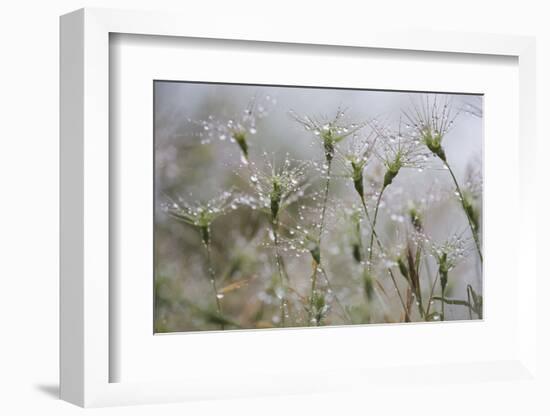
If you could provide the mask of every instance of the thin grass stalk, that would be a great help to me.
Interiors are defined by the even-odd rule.
[[[422,297],[421,289],[419,272],[420,268],[420,262],[421,250],[420,246],[417,246],[415,255],[413,258],[412,252],[409,245],[407,252],[407,260],[406,271],[407,275],[405,275],[409,283],[409,285],[413,293],[416,298],[416,301],[421,318],[424,319],[424,313]]]
[[[384,186],[383,186],[380,192],[376,202],[374,216],[372,224],[372,229],[370,241],[369,246],[369,269],[372,265],[372,262],[373,246],[375,234],[375,230],[377,219],[381,198],[383,194],[386,187]]]
[[[467,286],[468,301],[471,309],[470,312],[471,312],[474,306],[475,308],[473,311],[477,314],[479,319],[483,319],[483,309],[482,305],[479,305],[479,299],[475,293],[472,286],[469,283]],[[472,305],[472,300],[473,302],[473,307]]]
[[[330,186],[331,180],[331,175],[332,161],[330,158],[327,162],[328,167],[327,170],[327,178],[326,178],[324,194],[322,212],[321,216],[321,220],[319,234],[319,248],[321,251],[321,244],[324,228],[326,211],[327,205]]]
[[[362,205],[367,221],[368,221],[371,228],[371,238],[373,235],[375,239],[379,248],[383,251],[383,247],[378,236],[374,227],[374,225],[370,218],[366,204],[364,198],[361,198]],[[372,249],[370,249],[369,252],[372,252]]]
[[[207,255],[207,266],[209,274],[210,280],[214,293],[217,311],[218,315],[222,318],[222,307],[220,298],[218,296],[218,292],[216,282],[216,277],[212,262],[211,255],[211,245],[208,238],[208,241],[204,241],[206,249]],[[226,329],[222,322],[220,325],[222,330]]]
[[[352,321],[351,317],[340,301],[334,290],[334,289],[331,284],[327,274],[324,268],[320,265],[318,265],[318,267],[321,271],[321,273],[325,279],[327,285],[330,290],[332,291],[335,301],[344,314],[346,319],[351,323],[352,323]]]
[[[318,244],[319,248],[319,255],[320,257],[321,249],[322,237],[324,229],[326,212],[327,205],[331,179],[332,159],[327,157],[327,178],[326,178],[321,216],[319,230]],[[320,267],[318,262],[315,266],[311,281],[310,298],[310,310],[309,317],[311,322],[311,316],[313,309],[313,301],[316,288],[317,278],[317,267]]]
[[[465,202],[462,191],[455,176],[453,171],[447,161],[443,160],[444,165],[445,165],[449,172],[455,185],[457,193],[458,193],[462,208],[467,218],[469,226],[471,230],[472,234],[476,247],[481,262],[483,262],[483,258],[480,245],[479,238],[474,225],[466,207]]]
[[[313,316],[314,296],[316,287],[317,276],[318,272],[317,269],[318,265],[314,263],[313,266],[313,273],[311,279],[312,285],[311,283],[309,302],[308,321],[310,325],[314,317]]]
[[[437,279],[436,278],[432,279],[429,275],[430,280],[432,280],[431,290],[430,291],[430,295],[428,299],[428,306],[426,311],[425,316],[428,317],[430,312],[434,295],[435,289],[437,283]],[[426,269],[428,274],[430,275],[429,269],[429,265],[427,264],[427,260],[425,257]]]
[[[457,305],[467,307],[470,311],[474,310],[474,306],[469,302],[464,300],[456,299],[451,299],[440,297],[436,297],[433,299],[439,300],[447,304],[453,305]]]
[[[280,253],[279,244],[278,232],[276,220],[272,220],[271,223],[274,240],[277,267],[279,275],[279,282],[281,286],[282,295],[281,296],[280,309],[281,317],[280,315],[281,326],[285,326],[285,308],[286,296],[285,298],[286,290],[284,277],[287,276],[284,269],[284,265],[282,257]]]
[[[440,274],[441,290],[441,321],[445,321],[445,293],[447,277],[446,274],[448,272],[442,272],[440,269],[439,274]]]
[[[401,304],[405,313],[405,318],[406,322],[410,322],[410,316],[408,310],[408,309],[402,296],[398,288],[397,282],[393,273],[391,269],[389,268],[387,269],[392,281],[398,295]]]
[[[415,257],[416,265],[416,275],[418,280],[417,297],[418,305],[420,314],[422,319],[425,319],[425,314],[422,296],[422,291],[420,275],[420,259],[422,255],[422,247],[419,245],[417,245],[416,258]]]
[[[472,301],[470,291],[468,286],[467,291],[467,300],[469,305],[471,305]],[[471,307],[469,307],[468,310],[470,320],[472,320],[473,319]]]
[[[381,243],[376,232],[375,227],[381,197],[386,187],[383,187],[378,197],[375,210],[374,218],[372,222],[370,220],[370,216],[365,202],[364,197],[361,196],[361,200],[363,209],[366,217],[371,227],[371,237],[369,247],[369,254],[368,269],[371,270],[372,266],[372,258],[374,239],[376,239],[377,244],[382,251],[383,248]],[[388,272],[390,276],[395,289],[398,295],[400,302],[405,313],[405,317],[407,321],[410,321],[410,316],[404,300],[398,286],[394,275],[392,270],[388,268]]]
[[[361,201],[366,220],[371,228],[371,235],[374,235],[374,230],[372,227],[372,222],[371,222],[367,207],[363,195],[359,194]],[[368,273],[370,269],[370,259],[368,265],[365,261],[363,267],[363,271],[364,273]],[[361,235],[359,232],[359,241],[360,249],[363,250],[362,245],[363,247]],[[369,301],[368,296],[365,297],[365,301],[367,304],[367,308]],[[377,239],[378,241],[378,237],[376,237]]]

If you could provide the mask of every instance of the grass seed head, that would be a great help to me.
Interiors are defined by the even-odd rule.
[[[441,96],[437,94],[426,94],[424,98],[413,104],[411,110],[404,112],[405,116],[413,128],[413,133],[430,151],[433,154],[446,163],[446,155],[442,143],[445,136],[453,126],[455,120],[459,113],[453,108],[451,98],[447,96]]]
[[[358,134],[354,134],[348,144],[347,149],[342,151],[337,150],[336,159],[338,164],[342,165],[345,177],[349,177],[353,181],[354,188],[361,198],[364,199],[364,176],[367,165],[371,159],[376,143],[376,135],[373,130],[369,135],[364,136]]]
[[[303,198],[309,185],[308,178],[308,171],[309,163],[301,161],[292,160],[287,156],[281,164],[269,159],[265,153],[264,155],[265,162],[262,168],[258,169],[255,164],[251,164],[252,175],[250,176],[250,180],[255,193],[256,206],[260,209],[268,212],[272,221],[276,223],[282,210]]]
[[[177,202],[171,199],[163,205],[163,209],[170,217],[187,224],[198,228],[204,245],[208,245],[210,241],[210,226],[217,218],[232,210],[235,210],[240,204],[240,197],[231,191],[227,191],[214,198],[206,201],[196,201],[190,202],[180,198]]]
[[[414,228],[417,232],[422,232],[423,230],[423,221],[422,216],[418,209],[413,206],[413,207],[410,208],[408,212],[410,221]]]
[[[330,118],[325,117],[317,118],[306,116],[300,116],[292,111],[289,113],[292,118],[304,127],[306,131],[312,132],[316,137],[320,138],[323,145],[324,154],[327,163],[331,163],[336,153],[336,145],[342,141],[347,137],[355,133],[364,127],[367,123],[354,123],[346,120],[345,111],[339,108],[334,117]]]
[[[208,142],[212,139],[217,138],[222,142],[228,139],[237,144],[241,152],[244,161],[248,161],[249,155],[249,141],[250,137],[256,134],[258,121],[266,117],[271,106],[275,105],[276,101],[274,98],[268,96],[261,98],[255,95],[249,101],[245,109],[239,114],[233,114],[234,118],[219,118],[211,115],[206,119],[198,122],[201,129],[201,137],[206,138],[204,142]]]
[[[315,291],[310,301],[310,313],[312,317],[311,323],[314,325],[319,326],[328,314],[330,310],[330,306],[325,295],[322,291]]]
[[[424,168],[428,159],[426,151],[420,146],[420,142],[409,136],[402,134],[401,123],[397,132],[387,129],[380,129],[377,131],[380,137],[377,155],[384,165],[386,169],[384,177],[383,186],[385,188],[390,185],[403,168],[415,168],[420,170]]]
[[[436,261],[437,264],[443,290],[444,290],[447,284],[449,272],[453,270],[459,262],[463,260],[472,249],[472,244],[471,240],[464,238],[463,233],[455,233],[441,244],[430,241],[428,237],[425,238],[429,243],[432,255]]]

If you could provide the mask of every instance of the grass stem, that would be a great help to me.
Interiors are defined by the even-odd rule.
[[[455,185],[457,193],[461,203],[461,205],[467,218],[477,250],[481,262],[483,262],[483,258],[480,245],[479,238],[476,228],[468,211],[464,197],[461,189],[455,176],[453,171],[447,161],[443,160],[444,165],[445,165],[449,172]]]
[[[376,239],[377,244],[381,250],[384,250],[376,232],[375,228],[379,207],[382,195],[385,189],[385,186],[383,186],[377,199],[373,221],[371,222],[370,218],[364,197],[361,197],[362,206],[365,213],[366,218],[369,223],[371,227],[371,234],[369,246],[369,252],[368,269],[371,270],[372,268],[372,258],[374,239]],[[388,268],[388,272],[390,276],[395,289],[398,295],[401,304],[405,314],[405,318],[407,322],[410,321],[409,311],[405,303],[398,286],[394,275],[392,270]]]
[[[217,288],[216,281],[216,277],[211,257],[211,246],[210,242],[205,242],[206,249],[207,255],[207,266],[211,284],[214,292],[215,299],[218,316],[222,317],[222,307]],[[222,322],[220,325],[222,330],[226,329]]]
[[[285,325],[285,307],[286,299],[285,294],[286,290],[284,278],[288,278],[284,269],[284,263],[280,252],[279,243],[277,220],[273,219],[271,222],[272,232],[273,232],[274,242],[276,254],[276,260],[279,277],[279,282],[281,287],[282,295],[281,293],[280,311],[281,315],[280,318],[281,326],[284,327]]]
[[[445,297],[445,293],[446,283],[443,283],[446,281],[447,277],[443,275],[441,271],[440,272],[441,292],[441,321],[445,321],[445,300],[444,302]]]
[[[325,222],[326,211],[328,200],[331,178],[332,159],[327,158],[327,175],[325,183],[324,195],[323,200],[321,216],[319,227],[318,245],[319,247],[319,259],[321,252],[321,245]],[[316,289],[317,277],[317,269],[319,266],[319,264],[315,264],[314,272],[311,279],[310,300],[310,316],[313,309],[313,301]]]
[[[374,243],[375,231],[376,224],[381,198],[383,194],[386,187],[384,186],[383,186],[379,194],[376,202],[374,216],[373,221],[371,227],[372,228],[369,246],[369,269],[372,265],[373,243]],[[364,203],[365,209],[366,209],[366,205]]]
[[[428,317],[430,313],[431,306],[432,306],[435,289],[437,281],[437,278],[435,278],[431,279],[431,275],[428,262],[426,256],[425,259],[425,264],[427,272],[429,276],[428,276],[432,281],[430,293],[428,300],[428,305],[425,314],[426,317]]]
[[[321,273],[325,279],[328,288],[332,291],[334,298],[335,301],[341,310],[344,314],[346,319],[351,323],[352,323],[352,319],[348,312],[344,307],[340,301],[333,288],[326,272],[324,268],[320,265],[318,265],[318,267],[321,271]]]
[[[321,245],[322,237],[324,229],[326,212],[327,205],[331,180],[331,175],[332,161],[328,159],[327,164],[328,166],[327,171],[327,175],[325,185],[323,201],[320,226],[319,229],[319,249],[321,249]]]

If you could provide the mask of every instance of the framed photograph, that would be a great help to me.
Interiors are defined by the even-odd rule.
[[[61,17],[61,398],[84,407],[375,388],[398,378],[404,386],[436,377],[439,383],[533,379],[535,370],[536,324],[528,317],[535,313],[534,227],[529,166],[534,157],[534,39],[510,36],[371,32],[327,36],[323,31],[281,31],[268,25],[237,36],[228,24],[210,28],[197,21],[181,26],[179,17],[171,14],[85,9]]]

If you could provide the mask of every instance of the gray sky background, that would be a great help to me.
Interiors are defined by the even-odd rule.
[[[201,119],[209,114],[204,114],[204,108],[210,108],[214,117],[230,118],[244,109],[252,96],[258,96],[260,100],[266,96],[274,97],[277,103],[269,109],[269,117],[262,121],[264,128],[258,140],[266,142],[273,151],[284,148],[291,142],[295,142],[303,136],[310,136],[287,113],[292,109],[299,114],[331,117],[338,107],[346,109],[349,116],[358,121],[375,118],[381,121],[388,119],[396,122],[403,110],[410,109],[412,101],[418,98],[419,93],[405,92],[288,87],[275,87],[219,84],[198,84],[179,82],[155,82],[156,116],[169,115],[173,121],[172,125],[157,130],[157,145],[162,145],[163,140],[170,140],[171,133],[182,128],[181,124],[186,122],[187,118]],[[445,147],[458,174],[462,175],[468,161],[474,158],[480,158],[482,154],[482,119],[465,112],[459,118],[455,126],[445,139]],[[477,95],[453,95],[453,105],[466,108],[470,105],[482,108],[482,97]]]

